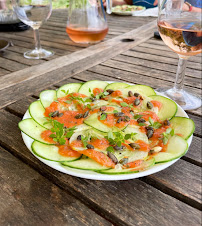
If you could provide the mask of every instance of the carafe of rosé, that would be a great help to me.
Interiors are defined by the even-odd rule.
[[[68,19],[67,24],[66,31],[69,36],[69,38],[73,41],[77,43],[95,43],[100,41],[103,40],[108,32],[108,27],[106,19],[105,12],[102,0],[70,0],[70,2],[68,14]],[[111,1],[113,0],[108,0],[106,1],[107,9],[107,13],[111,13],[112,2]]]

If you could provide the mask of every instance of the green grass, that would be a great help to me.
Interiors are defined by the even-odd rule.
[[[52,0],[52,3],[53,9],[58,9],[67,8],[69,4],[69,0]]]

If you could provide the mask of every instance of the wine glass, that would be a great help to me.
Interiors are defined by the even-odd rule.
[[[178,70],[177,68],[176,80],[173,88],[169,89],[159,89],[158,91],[172,99],[178,103],[184,110],[188,110],[195,109],[201,106],[201,98],[183,89],[184,83],[184,79],[187,60],[190,56],[193,56],[201,53],[202,49],[202,28],[201,23],[202,13],[201,8],[197,7],[198,8],[193,7],[188,3],[183,0],[159,0],[158,28],[162,39],[166,45],[179,55]],[[200,1],[196,0],[192,0],[192,4]]]
[[[30,59],[40,59],[49,57],[55,54],[51,51],[41,48],[40,42],[39,29],[42,24],[50,17],[52,10],[52,0],[13,0],[13,8],[19,19],[26,24],[32,27],[34,31],[35,47],[35,49],[33,50],[28,51],[24,53],[24,57]]]

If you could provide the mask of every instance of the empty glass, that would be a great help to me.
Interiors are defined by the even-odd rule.
[[[50,17],[52,10],[52,0],[13,0],[13,8],[19,19],[26,24],[32,27],[34,31],[35,47],[35,49],[24,53],[24,57],[30,59],[37,59],[46,58],[52,56],[54,53],[51,51],[43,49],[40,44],[39,29],[42,24]]]

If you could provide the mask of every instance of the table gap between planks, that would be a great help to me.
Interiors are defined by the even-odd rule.
[[[0,96],[1,100],[0,107],[0,157],[0,179],[1,183],[0,196],[1,203],[0,210],[0,225],[8,224],[15,225],[97,225],[201,225],[201,219],[201,168],[202,164],[201,153],[201,109],[188,111],[188,116],[195,121],[196,128],[189,152],[176,163],[163,171],[143,178],[125,181],[117,181],[107,182],[82,179],[63,174],[46,166],[39,161],[28,151],[23,142],[17,125],[31,102],[37,100],[40,92],[45,89],[55,89],[64,84],[74,82],[84,82],[94,79],[146,84],[154,88],[173,85],[177,64],[176,54],[169,50],[161,40],[152,39],[153,32],[156,28],[156,22],[149,18],[120,17],[112,16],[108,17],[111,35],[103,42],[89,47],[73,44],[65,35],[66,11],[56,10],[50,19],[41,30],[42,43],[46,47],[55,48],[56,54],[52,59],[36,61],[25,60],[21,54],[32,45],[32,31],[27,31],[19,34],[11,33],[4,33],[3,37],[10,39],[14,42],[15,46],[10,48],[0,60]],[[190,57],[186,74],[185,87],[197,94],[201,94],[201,56]],[[121,42],[125,38],[134,38],[135,42]]]

